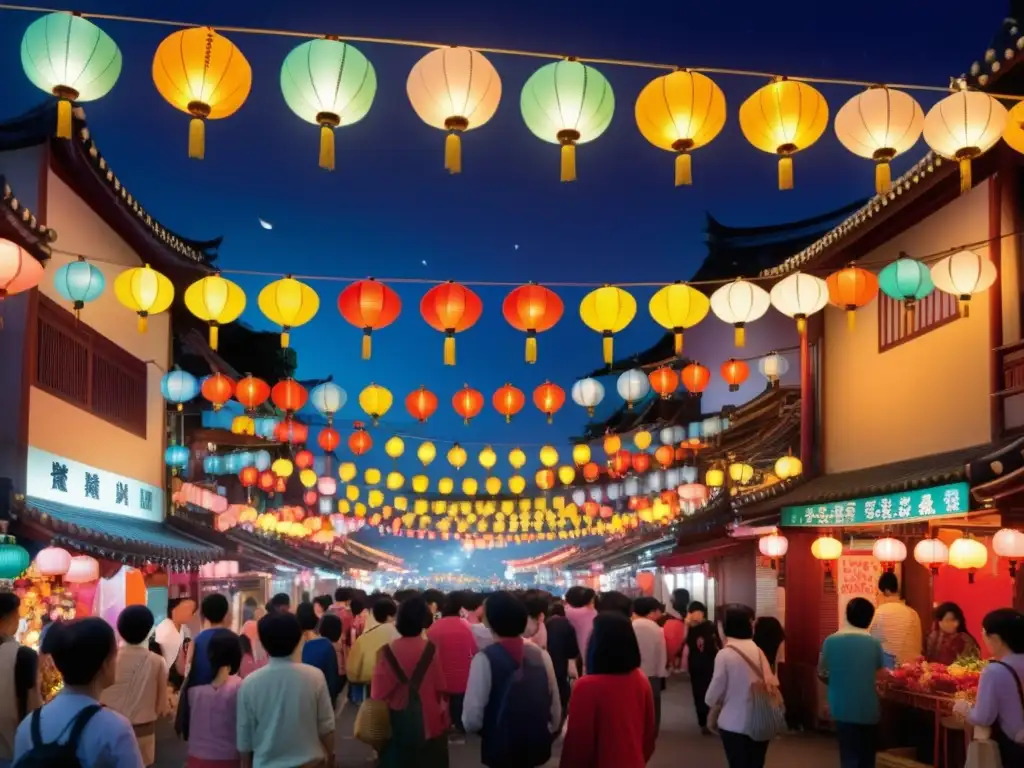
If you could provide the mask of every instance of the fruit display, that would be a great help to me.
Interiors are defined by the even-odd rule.
[[[949,666],[927,662],[923,658],[900,665],[889,673],[886,680],[886,685],[892,688],[927,694],[960,698],[972,698],[976,693],[980,675],[986,663],[976,657],[962,657]]]

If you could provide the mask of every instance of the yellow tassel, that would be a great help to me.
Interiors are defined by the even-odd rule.
[[[511,421],[511,415],[508,413],[506,413],[506,423],[510,423]]]
[[[452,131],[447,134],[445,145],[445,168],[449,173],[454,174],[461,173],[462,169],[461,158],[461,140],[458,132]]]
[[[287,330],[283,330],[280,337],[281,348],[288,348],[290,343],[290,334]]]
[[[959,309],[960,317],[964,318],[968,318],[970,315],[970,307],[968,298],[961,298],[959,301]]]
[[[972,187],[972,163],[970,157],[963,157],[959,159],[960,179],[960,191],[962,195],[969,192]]]
[[[455,339],[453,335],[447,335],[444,340],[443,357],[443,363],[447,366],[452,366],[456,365],[456,354]]]
[[[322,125],[320,133],[319,158],[319,167],[331,171],[335,170],[335,143],[334,132],[332,128],[326,125]]]
[[[561,173],[560,180],[564,182],[576,181],[575,144],[566,143],[561,145]]]
[[[876,163],[875,172],[875,181],[876,193],[880,195],[885,194],[891,191],[891,168],[888,161],[884,161]]]
[[[72,105],[69,100],[62,98],[57,101],[57,121],[56,134],[57,138],[67,139],[71,139],[72,123]]]
[[[855,310],[847,310],[847,320],[848,330],[852,331],[855,329],[856,321],[856,314]]]
[[[148,326],[148,319],[146,315],[140,315],[137,322],[137,328],[139,333],[146,333]]]
[[[372,347],[372,335],[367,331],[362,338],[361,349],[361,357],[363,360],[367,360],[371,359]]]
[[[692,173],[691,156],[687,153],[680,153],[676,155],[675,166],[675,186],[692,185]]]
[[[797,317],[796,320],[798,334],[803,335],[806,333],[806,317]]]
[[[209,328],[209,342],[210,348],[214,351],[218,350],[219,334],[219,329],[217,325],[211,325]]]
[[[547,421],[548,425],[553,423],[553,414],[548,412]]]
[[[205,156],[205,124],[203,120],[197,117],[193,117],[190,122],[189,126],[188,149],[188,154],[189,158],[202,160]]]
[[[532,335],[528,335],[526,341],[525,360],[529,364],[537,363],[537,342],[536,337]]]
[[[177,410],[178,412],[182,412],[183,410],[183,404],[179,402],[177,405]]]
[[[793,159],[789,156],[784,156],[779,159],[778,170],[778,182],[780,190],[789,190],[793,188]]]
[[[603,336],[603,358],[606,365],[611,366],[613,362],[613,338],[610,334]]]
[[[677,356],[681,356],[683,351],[684,341],[683,331],[676,331],[674,334],[674,354]]]
[[[734,343],[736,347],[741,348],[745,346],[745,328],[742,326],[735,326],[734,335]]]

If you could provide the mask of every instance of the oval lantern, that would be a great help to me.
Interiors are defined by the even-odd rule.
[[[301,469],[308,469],[312,467],[315,461],[314,457],[311,451],[307,450],[300,450],[295,454],[294,459],[295,466],[299,467]]]
[[[41,576],[48,578],[63,577],[68,571],[71,564],[72,557],[68,551],[58,547],[51,546],[40,550],[34,561],[36,568]]]
[[[183,410],[183,404],[193,399],[199,394],[200,386],[195,376],[180,369],[176,368],[161,376],[161,392],[165,400],[176,405],[179,412]]]
[[[598,464],[593,462],[589,462],[583,466],[583,471],[584,479],[588,482],[594,482],[598,480],[600,476],[600,468]]]
[[[732,463],[728,465],[728,471],[730,479],[735,483],[742,485],[748,484],[754,478],[754,469],[751,465],[744,463]]]
[[[248,62],[236,45],[210,27],[191,27],[172,33],[159,44],[153,60],[152,75],[157,90],[170,105],[191,116],[188,140],[188,157],[202,160],[205,156],[205,120],[220,119],[233,115],[246,102],[252,83],[252,71]]]
[[[438,399],[436,395],[422,386],[407,395],[405,402],[406,408],[410,415],[420,423],[425,423],[437,409],[438,405]]]
[[[1016,579],[1018,562],[1024,559],[1024,533],[1015,529],[1003,528],[993,535],[992,548],[996,555],[1009,561],[1009,572],[1012,579]]]
[[[443,359],[445,365],[454,366],[456,362],[455,334],[467,330],[477,322],[482,312],[482,303],[478,295],[468,288],[457,283],[450,281],[433,287],[423,296],[420,306],[421,314],[429,326],[445,334]]]
[[[654,458],[662,468],[667,469],[674,463],[674,450],[672,446],[662,445],[657,448],[654,454]]]
[[[644,452],[633,453],[631,460],[631,467],[634,472],[639,473],[645,473],[650,469],[651,459],[650,455]]]
[[[316,411],[326,418],[328,426],[332,426],[334,416],[347,403],[347,393],[343,388],[331,381],[320,383],[311,390],[309,397],[310,402]]]
[[[682,369],[680,376],[683,386],[692,394],[698,394],[704,391],[710,381],[710,370],[704,366],[697,363],[691,363]]]
[[[525,359],[527,363],[535,363],[537,359],[537,334],[551,329],[560,319],[564,310],[563,302],[556,293],[540,285],[532,283],[514,288],[505,298],[502,309],[505,319],[514,329],[527,333]]]
[[[294,379],[288,378],[280,381],[271,388],[271,400],[276,407],[287,414],[293,413],[301,409],[308,400],[308,391]]]
[[[541,446],[539,453],[539,458],[542,465],[546,468],[552,468],[559,463],[559,455],[556,449],[550,445]]]
[[[556,474],[552,469],[543,469],[537,471],[535,474],[535,481],[538,488],[543,491],[551,490],[555,486]]]
[[[384,448],[386,455],[394,460],[396,460],[404,454],[405,448],[404,441],[397,435],[388,439],[385,444]]]
[[[220,410],[234,395],[235,384],[234,380],[224,374],[218,372],[203,379],[200,389],[204,398],[210,402],[213,406],[214,411]]]
[[[738,278],[718,288],[711,296],[709,301],[712,312],[721,320],[732,325],[734,329],[734,343],[737,348],[745,346],[745,326],[763,317],[771,305],[769,293],[753,282]]]
[[[436,448],[432,442],[428,441],[423,441],[417,449],[417,458],[425,468],[433,461],[436,456]]]
[[[529,130],[542,140],[561,145],[561,182],[576,181],[575,146],[598,138],[609,127],[614,111],[614,97],[610,84],[599,71],[578,61],[568,59],[545,65],[533,73],[524,85],[521,95],[520,105],[523,118]]]
[[[574,464],[578,467],[582,467],[590,462],[591,458],[591,451],[590,446],[584,443],[573,445],[572,455]]]
[[[446,457],[450,465],[457,470],[461,470],[465,465],[468,460],[468,455],[465,449],[461,447],[457,442],[447,452]]]
[[[679,376],[675,371],[666,366],[662,366],[651,372],[648,376],[651,387],[661,398],[667,400],[671,398],[679,386]]]
[[[583,299],[580,305],[580,318],[592,330],[601,334],[603,338],[603,360],[606,365],[611,366],[613,362],[613,336],[627,327],[636,315],[636,302],[633,296],[624,290],[615,286],[606,285],[590,292]]]
[[[930,569],[932,575],[938,575],[939,567],[948,563],[949,559],[949,547],[938,538],[926,538],[917,543],[914,549],[914,558],[920,564]]]
[[[360,456],[368,452],[373,447],[373,441],[371,436],[365,430],[360,422],[354,422],[355,431],[348,437],[348,446],[351,452],[356,456]]]
[[[632,369],[624,372],[618,377],[616,385],[618,393],[627,404],[627,409],[632,409],[635,403],[640,401],[650,392],[650,383],[646,375],[640,369]]]
[[[915,311],[917,302],[931,294],[935,287],[928,266],[901,253],[900,258],[884,267],[879,274],[879,287],[882,293],[903,305],[903,317],[904,333],[912,332],[915,326]]]
[[[339,312],[346,321],[363,331],[361,354],[362,360],[370,360],[372,352],[372,332],[386,327],[394,322],[400,314],[402,304],[399,296],[394,290],[382,283],[371,278],[353,283],[347,287],[340,293],[337,301]]]
[[[829,293],[827,283],[820,278],[806,273],[796,272],[785,277],[773,286],[770,293],[771,304],[783,314],[796,320],[798,333],[802,335],[806,332],[806,318],[820,311],[829,303]]]
[[[248,375],[236,382],[235,393],[235,399],[247,410],[252,411],[258,408],[270,397],[271,389],[267,383],[260,379]]]
[[[289,459],[283,458],[279,458],[272,463],[271,470],[277,478],[288,478],[294,473],[294,464]]]
[[[72,556],[67,573],[63,577],[64,582],[74,584],[83,584],[98,581],[100,577],[99,562],[91,556]]]
[[[482,394],[478,391],[466,385],[454,395],[452,401],[453,407],[457,414],[462,417],[466,425],[481,412],[485,402]],[[523,408],[521,403],[518,408]],[[518,395],[522,396],[521,391]]]
[[[856,310],[869,304],[876,296],[879,290],[878,278],[871,272],[852,264],[833,273],[826,278],[826,284],[830,303],[841,309],[846,309],[848,326],[852,331],[855,325]]]
[[[291,444],[301,444],[306,442],[308,438],[308,428],[305,424],[298,420],[293,418],[286,418],[275,425],[273,439],[279,442]]]
[[[486,446],[478,453],[478,462],[488,473],[496,466],[497,460],[497,454],[490,446]]]
[[[829,117],[827,102],[820,92],[805,82],[777,78],[759,89],[742,103],[739,110],[740,127],[746,139],[756,148],[778,156],[778,188],[785,191],[793,188],[793,155],[813,145],[828,127]]]
[[[955,568],[968,571],[968,583],[974,583],[975,572],[986,566],[988,558],[988,551],[985,545],[976,539],[969,537],[957,538],[950,546],[949,553],[949,565]]]
[[[84,306],[98,298],[103,292],[105,285],[105,278],[101,270],[88,262],[82,256],[75,261],[70,262],[57,270],[54,276],[54,287],[61,296],[71,303],[77,319]],[[6,245],[5,241],[0,243],[0,251]],[[0,256],[1,262],[4,256]]]
[[[907,555],[907,549],[905,544],[900,540],[890,537],[885,537],[874,542],[873,549],[873,556],[888,570],[894,570],[895,564],[905,562]]]
[[[176,445],[172,444],[167,447],[164,454],[164,461],[167,466],[171,468],[172,475],[177,475],[178,471],[186,467],[189,460],[189,450],[184,446]]]
[[[749,377],[749,366],[744,360],[729,359],[722,364],[720,371],[723,379],[727,382],[729,391],[734,392],[738,391],[740,387]]]
[[[959,163],[961,193],[965,193],[972,188],[971,162],[990,149],[1000,140],[1008,119],[1008,112],[1000,102],[986,93],[966,90],[961,81],[960,89],[936,103],[925,116],[923,132],[924,140],[936,154]]]
[[[726,122],[726,102],[723,92],[711,79],[700,73],[680,70],[654,79],[643,88],[635,103],[635,117],[639,130],[646,140],[656,147],[676,153],[675,170],[675,186],[692,185],[691,152],[711,142],[720,133]]]
[[[138,329],[140,333],[147,331],[148,317],[165,311],[170,307],[174,297],[174,286],[166,276],[154,270],[148,264],[141,267],[127,269],[119,274],[114,283],[115,296],[122,305],[138,314]]]
[[[603,401],[605,392],[603,384],[599,381],[593,378],[588,377],[575,382],[571,390],[571,395],[574,402],[580,406],[586,408],[588,416],[593,416],[596,408]]]
[[[319,297],[311,287],[289,276],[266,285],[258,294],[258,305],[262,313],[272,322],[281,327],[281,348],[288,348],[290,341],[290,330],[305,324],[312,320],[319,308]]]
[[[774,351],[761,358],[758,362],[758,368],[760,372],[767,380],[772,387],[777,386],[779,381],[788,371],[790,366],[788,360],[777,352]]]
[[[422,57],[412,68],[407,79],[407,94],[414,111],[428,125],[447,132],[445,147],[445,170],[453,174],[462,172],[460,134],[486,124],[495,114],[501,98],[501,80],[495,68],[485,56],[472,48],[453,46],[433,50]]]
[[[508,457],[509,464],[517,471],[521,469],[526,464],[527,458],[524,452],[519,448],[514,448],[509,452]]]
[[[803,466],[800,459],[791,455],[787,455],[779,458],[774,465],[774,470],[777,477],[781,480],[786,480],[801,475],[803,470]]]
[[[547,423],[551,425],[555,413],[563,407],[565,400],[565,392],[561,387],[548,381],[546,381],[533,390],[533,401],[535,405],[547,418]]]
[[[968,250],[961,250],[942,259],[933,265],[930,270],[933,283],[938,290],[958,297],[961,318],[969,316],[969,303],[972,295],[983,292],[993,285],[997,277],[997,269],[989,258]]]
[[[706,317],[710,308],[710,301],[703,293],[683,282],[677,282],[660,288],[652,297],[649,303],[649,311],[654,321],[673,334],[675,355],[682,356],[685,330],[696,325]]]
[[[377,81],[374,67],[360,51],[350,44],[328,38],[311,40],[297,46],[286,57],[281,68],[280,83],[285,102],[298,117],[320,127],[319,166],[327,170],[335,170],[335,147],[334,130],[340,126],[351,125],[363,119],[371,108],[377,90]]]
[[[372,383],[361,391],[358,399],[361,409],[370,416],[374,425],[378,424],[380,419],[388,412],[392,405],[393,401],[392,393],[384,387]]]
[[[495,392],[492,399],[493,406],[499,413],[505,417],[506,423],[510,423],[512,417],[518,413],[525,405],[525,396],[522,391],[508,383],[506,383]],[[456,405],[456,410],[460,412],[459,409]],[[459,394],[455,396],[458,398]]]
[[[777,534],[772,534],[760,538],[758,542],[759,550],[762,555],[770,559],[773,569],[777,561],[786,556],[788,549],[788,539],[784,536]]]
[[[317,440],[318,444],[323,451],[329,454],[335,452],[340,444],[340,435],[337,430],[331,427],[326,427],[319,432]]]
[[[608,458],[612,458],[615,454],[621,450],[622,442],[620,437],[616,434],[607,434],[604,439],[602,445],[603,450]]]
[[[194,316],[209,326],[209,344],[212,350],[218,350],[219,326],[236,321],[244,311],[246,304],[246,297],[242,288],[233,282],[218,275],[210,275],[193,282],[186,290],[184,296],[185,305]]]
[[[811,548],[812,556],[819,560],[824,562],[826,572],[830,571],[830,563],[837,560],[842,556],[843,546],[841,542],[833,537],[827,535],[820,537],[813,542]]]

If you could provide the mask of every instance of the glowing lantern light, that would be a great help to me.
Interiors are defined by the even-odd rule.
[[[468,425],[472,419],[480,413],[484,405],[484,398],[481,393],[465,384],[453,397],[452,402],[454,411],[463,418],[464,424]],[[522,408],[523,398],[515,412]],[[515,389],[521,399],[523,394]]]
[[[802,474],[803,466],[800,459],[791,455],[780,457],[775,463],[774,470],[777,477],[781,480],[785,480],[796,477]]]
[[[374,486],[379,484],[381,480],[381,473],[379,469],[371,467],[365,470],[364,475],[364,480],[367,485]]]
[[[1008,119],[1007,110],[999,101],[981,91],[968,91],[961,81],[958,90],[936,103],[925,116],[923,132],[925,141],[936,154],[959,163],[961,193],[965,193],[972,188],[971,162],[996,145],[1002,135]]]
[[[383,417],[391,407],[393,401],[393,397],[390,391],[382,386],[371,383],[359,393],[359,404],[363,411],[370,416],[374,425],[379,424],[379,419]]]
[[[272,322],[281,327],[281,348],[288,348],[290,341],[290,330],[308,323],[316,314],[319,308],[319,297],[313,288],[289,276],[266,285],[260,292],[258,298],[258,305],[262,313]]]
[[[429,478],[424,475],[417,475],[412,478],[412,488],[415,493],[425,493],[429,487]]]
[[[559,458],[558,452],[553,446],[545,445],[539,450],[539,458],[543,466],[547,468],[551,468],[558,464]]]
[[[710,302],[707,296],[686,283],[678,282],[663,287],[656,292],[649,302],[649,310],[652,317],[658,324],[674,334],[674,351],[677,356],[682,356],[684,341],[684,330],[696,325],[706,317],[710,308]]]
[[[723,379],[727,382],[729,391],[733,392],[738,391],[741,385],[746,381],[749,376],[749,365],[743,360],[730,359],[722,364],[720,371]]]
[[[209,326],[209,344],[212,350],[218,350],[219,326],[233,322],[240,317],[246,307],[246,297],[242,288],[233,282],[218,275],[210,275],[194,282],[185,290],[184,301],[186,306],[191,313]]]
[[[523,392],[507,382],[495,392],[492,399],[493,406],[498,412],[505,417],[506,423],[510,423],[512,417],[518,413],[525,406],[525,396]],[[455,409],[461,414],[458,403]],[[456,395],[456,401],[460,397],[461,393]],[[468,416],[465,423],[468,423]]]
[[[939,572],[939,566],[947,564],[949,560],[949,549],[946,544],[937,538],[928,538],[921,541],[915,546],[914,553],[915,560],[922,565],[929,568],[932,574],[935,575]]]
[[[320,127],[319,166],[327,170],[335,170],[335,151],[334,128],[353,124],[364,118],[370,109],[376,92],[377,82],[374,68],[362,53],[352,45],[328,38],[311,40],[296,47],[288,54],[283,63],[280,76],[281,90],[286,103],[298,117]]]
[[[617,389],[619,394],[627,404],[627,408],[631,410],[634,404],[644,398],[650,390],[650,384],[646,375],[640,369],[631,369],[621,374],[617,380]]]
[[[564,310],[563,302],[556,293],[540,285],[530,283],[513,289],[505,298],[502,309],[506,321],[515,329],[527,334],[525,357],[526,363],[535,363],[537,359],[537,334],[551,329],[561,318]]]
[[[294,468],[293,462],[285,458],[282,458],[275,460],[271,466],[271,471],[279,478],[288,478],[293,474]]]
[[[788,371],[790,366],[788,360],[777,352],[773,351],[759,360],[758,364],[758,368],[760,372],[767,380],[772,387],[777,386],[780,380]]]
[[[332,425],[334,416],[347,403],[347,393],[343,388],[331,381],[320,383],[310,391],[309,400],[316,411],[326,418],[328,425]]]
[[[618,450],[611,458],[611,467],[615,473],[622,475],[628,472],[632,466],[632,455],[629,451],[623,450]]]
[[[648,376],[651,388],[663,399],[667,400],[671,398],[677,389],[679,384],[679,376],[675,371],[666,366],[662,366],[651,372]]]
[[[527,458],[525,453],[520,448],[514,448],[509,452],[508,459],[509,464],[517,471],[521,469],[526,464]]]
[[[241,51],[229,40],[210,27],[192,27],[173,33],[162,41],[155,54],[152,71],[153,80],[160,95],[172,106],[191,115],[188,143],[188,157],[202,160],[205,155],[205,120],[230,117],[243,105],[250,91],[252,79],[251,67]]]
[[[98,581],[100,576],[99,564],[97,560],[89,556],[75,556],[71,558],[68,570],[63,577],[64,582],[74,584],[83,584]]]
[[[360,422],[354,422],[355,431],[348,437],[348,445],[350,450],[354,455],[359,456],[365,454],[371,449],[373,444],[372,437],[365,430]]]
[[[447,459],[450,465],[459,471],[466,463],[468,459],[467,452],[456,442],[451,449],[447,452]]]
[[[405,442],[398,436],[393,436],[385,442],[384,448],[386,455],[394,460],[396,460],[404,454],[405,448]]]
[[[258,483],[261,490],[268,492],[272,491],[276,482],[276,478],[272,471],[263,471],[260,476]]]
[[[304,423],[293,418],[286,418],[276,425],[274,431],[274,439],[280,442],[291,444],[301,444],[306,442],[308,438],[308,428]]]
[[[943,258],[931,267],[931,276],[936,289],[958,297],[961,317],[969,317],[969,304],[971,295],[986,291],[996,281],[997,269],[989,258],[968,250],[963,250]]]
[[[497,455],[493,449],[489,446],[487,446],[478,453],[478,463],[488,472],[493,469],[497,462]]]
[[[715,468],[707,471],[705,477],[705,484],[710,488],[719,488],[723,486],[725,482],[725,473],[723,470]]]
[[[405,480],[404,476],[400,473],[396,471],[388,472],[385,482],[387,489],[393,491],[398,491],[403,487]]]
[[[172,444],[165,449],[164,459],[167,466],[171,468],[172,475],[177,475],[178,471],[187,466],[189,458],[189,452],[186,447]]]
[[[500,478],[491,476],[485,480],[485,489],[488,494],[492,496],[498,495],[501,491],[502,487],[502,482]]]
[[[622,442],[620,437],[615,434],[608,434],[604,439],[602,445],[603,450],[608,458],[612,458],[617,453],[621,450]]]
[[[614,286],[604,286],[588,293],[583,299],[580,305],[580,314],[582,321],[591,329],[603,335],[603,360],[606,365],[611,366],[614,358],[613,336],[627,327],[636,314],[636,302],[633,296],[624,290]]]
[[[260,472],[253,466],[249,467],[244,467],[239,473],[239,479],[242,486],[247,488],[255,486],[257,484]]]
[[[1017,572],[1017,563],[1024,558],[1024,533],[1015,529],[1003,528],[993,536],[992,547],[996,555],[1009,560],[1011,579],[1015,579]]]
[[[257,409],[270,397],[271,389],[268,384],[260,379],[251,376],[247,376],[236,382],[235,397],[242,406],[250,411]]]
[[[308,391],[294,379],[288,378],[280,381],[271,388],[271,399],[276,407],[287,414],[293,413],[301,409],[306,403],[308,399]]]
[[[902,302],[904,309],[904,332],[911,332],[914,326],[915,303],[928,296],[935,289],[932,276],[927,266],[901,253],[899,259],[883,268],[879,275],[879,286],[881,291],[893,300]]]
[[[183,410],[183,404],[193,399],[199,394],[200,388],[198,380],[192,374],[176,368],[161,376],[161,392],[165,400],[176,405],[179,412]]]
[[[874,274],[851,263],[846,267],[828,276],[826,283],[829,298],[829,302],[835,306],[846,310],[847,314],[848,326],[852,330],[855,324],[855,314],[856,310],[869,304],[877,295],[879,288],[878,279]]]
[[[294,464],[301,469],[304,469],[312,467],[314,463],[314,457],[311,451],[307,450],[300,450],[294,455]]]
[[[301,470],[299,473],[299,480],[303,487],[310,489],[316,485],[318,479],[316,473],[311,469],[306,468]]]
[[[456,362],[455,334],[467,330],[477,322],[482,312],[482,302],[475,292],[466,287],[454,282],[448,282],[433,287],[423,296],[420,306],[421,315],[432,328],[445,334],[443,359],[445,365],[454,366]]]
[[[588,142],[598,138],[610,124],[614,111],[614,97],[610,84],[598,70],[575,60],[564,60],[545,65],[532,74],[523,87],[520,103],[522,114],[528,128],[540,139],[561,145],[561,182],[576,181],[575,148],[577,144]]]
[[[605,392],[603,384],[595,379],[588,377],[575,382],[571,390],[571,395],[574,402],[578,405],[587,409],[588,416],[593,416],[596,408],[603,401]]]
[[[468,496],[472,496],[476,495],[479,489],[479,484],[477,480],[471,477],[467,477],[462,479],[461,488],[464,495]]]
[[[843,546],[841,542],[833,537],[827,535],[818,538],[812,543],[811,550],[812,556],[819,560],[824,562],[826,573],[830,572],[830,565],[832,561],[836,561],[842,556]]]
[[[50,546],[40,550],[34,561],[36,568],[41,576],[49,578],[61,577],[65,575],[70,568],[72,557],[69,552],[59,547]]]
[[[645,451],[650,447],[653,438],[650,432],[645,430],[642,430],[634,434],[633,439],[634,444],[638,450]]]
[[[417,458],[425,468],[433,461],[436,456],[436,449],[433,443],[424,440],[419,446],[417,450]]]
[[[820,92],[804,82],[777,78],[747,98],[739,108],[740,127],[746,139],[757,149],[779,156],[778,171],[778,186],[780,190],[793,189],[793,155],[813,145],[822,135],[828,126],[829,118],[827,102]]]
[[[218,372],[211,375],[203,379],[201,386],[201,392],[204,398],[213,404],[213,408],[216,412],[221,409],[225,403],[231,399],[234,393],[235,383],[230,377]]]
[[[443,495],[447,495],[451,493],[454,488],[454,482],[451,478],[443,477],[439,479],[437,486],[438,492]]]
[[[584,479],[588,482],[594,482],[598,480],[600,476],[600,468],[598,464],[591,462],[584,465],[583,470]]]
[[[518,496],[525,490],[526,482],[524,478],[518,475],[514,475],[508,479],[508,487],[510,491],[514,495]]]
[[[829,303],[829,291],[826,282],[820,278],[806,273],[797,272],[787,276],[773,286],[770,293],[770,299],[773,306],[783,314],[796,320],[798,333],[802,334],[806,332],[806,318],[820,311]]]
[[[558,468],[557,472],[558,480],[566,487],[571,486],[575,479],[576,471],[574,467],[565,465]]]
[[[954,541],[950,547],[949,554],[949,565],[962,570],[968,570],[968,583],[974,583],[974,575],[977,570],[982,568],[987,564],[988,556],[988,550],[982,542],[970,537],[964,538],[962,537]]]
[[[788,551],[788,539],[784,536],[777,534],[773,534],[759,538],[758,544],[760,553],[771,560],[773,569],[777,561],[785,557]]]
[[[409,394],[405,400],[406,410],[420,423],[425,423],[436,410],[438,406],[438,398],[430,391],[423,386],[420,387]]]
[[[751,465],[744,463],[731,463],[728,467],[729,477],[735,484],[744,485],[748,483],[753,479],[754,469]]]
[[[574,464],[578,467],[582,467],[590,462],[591,458],[591,450],[588,444],[577,444],[573,446],[572,455]]]
[[[535,474],[535,480],[537,487],[541,490],[546,491],[550,490],[554,487],[556,477],[555,472],[551,469],[543,469],[537,471]]]
[[[370,360],[372,352],[372,332],[388,326],[394,322],[400,314],[402,303],[397,293],[386,285],[371,278],[355,282],[344,289],[340,294],[337,301],[339,312],[346,321],[363,331],[361,354],[362,360]]]
[[[749,281],[739,278],[718,288],[711,296],[709,301],[712,312],[721,320],[734,326],[734,343],[736,347],[745,347],[745,326],[763,317],[771,305],[770,295],[763,288]]]
[[[71,302],[77,319],[84,305],[95,300],[101,295],[105,285],[105,278],[101,270],[79,257],[78,260],[70,262],[57,270],[54,276],[54,287],[62,297]],[[9,241],[0,241],[0,265],[5,261],[4,251],[12,247],[17,249],[16,259],[27,258],[33,261],[36,260]],[[10,287],[6,289],[10,294]]]
[[[309,488],[303,495],[303,500],[307,507],[313,506],[316,502],[318,497],[316,491]],[[298,522],[294,522],[290,531],[291,535],[298,537],[305,535],[305,526]]]
[[[170,279],[146,265],[141,267],[127,269],[118,275],[114,284],[115,295],[120,303],[138,315],[138,332],[145,332],[148,324],[147,317],[166,311],[170,306],[174,297],[174,288]]]
[[[533,390],[533,401],[538,410],[547,416],[547,423],[551,424],[555,413],[563,407],[565,400],[565,392],[561,387],[548,381],[546,381]]]
[[[354,463],[350,462],[343,462],[339,467],[338,473],[339,479],[343,482],[349,482],[355,478],[357,473],[357,469]]]
[[[631,459],[631,465],[634,472],[642,474],[647,472],[650,468],[651,459],[649,454],[643,452],[633,453]]]
[[[674,462],[674,450],[672,446],[661,445],[655,452],[654,455],[655,459],[661,467],[666,469],[672,466]]]
[[[899,540],[891,537],[886,537],[876,541],[873,546],[873,555],[886,569],[890,571],[894,569],[895,564],[905,562],[907,555],[907,549],[905,544]]]
[[[682,369],[680,376],[683,386],[692,394],[697,394],[704,391],[710,381],[710,370],[704,366],[697,363],[691,363]]]

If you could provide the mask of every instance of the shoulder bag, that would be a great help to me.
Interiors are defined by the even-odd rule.
[[[759,650],[759,658],[756,664],[736,648],[727,645],[726,650],[731,650],[742,658],[754,673],[756,678],[751,684],[746,716],[746,734],[755,742],[766,742],[786,732],[785,709],[781,694],[777,686],[768,682],[765,677],[763,669],[766,662],[764,655]]]

